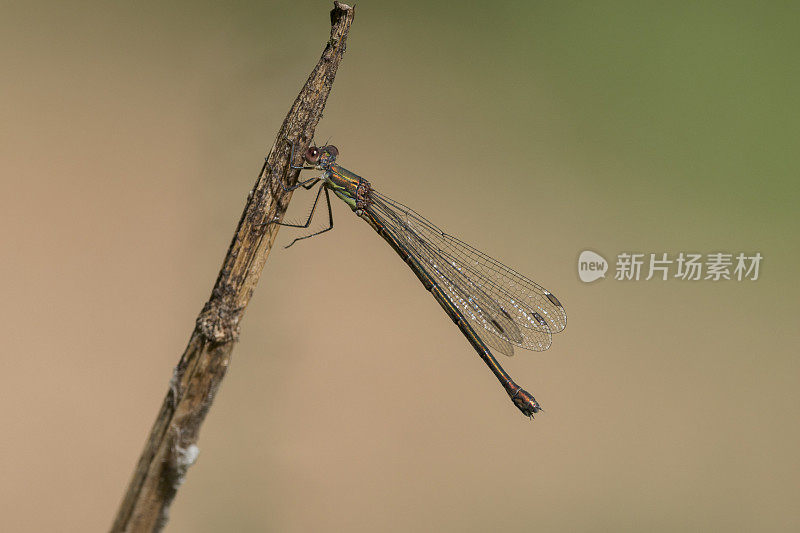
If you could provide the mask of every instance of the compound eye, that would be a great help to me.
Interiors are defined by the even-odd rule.
[[[318,148],[314,146],[310,146],[307,150],[305,154],[305,158],[307,162],[315,163],[319,160],[320,152]]]
[[[331,157],[335,159],[339,154],[339,152],[335,145],[327,145],[324,149]]]

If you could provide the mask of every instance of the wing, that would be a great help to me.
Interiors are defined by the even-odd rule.
[[[490,347],[508,355],[513,353],[512,345],[536,351],[546,350],[551,344],[551,334],[561,332],[566,326],[566,313],[557,298],[543,287],[496,260],[443,231],[410,208],[372,190],[372,210],[393,235],[409,249],[430,276],[444,288],[451,300],[472,324],[481,337]]]

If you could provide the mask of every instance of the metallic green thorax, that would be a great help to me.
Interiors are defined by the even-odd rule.
[[[356,209],[356,193],[358,185],[362,178],[349,170],[343,168],[336,164],[332,164],[326,171],[324,178],[326,186],[355,211]]]

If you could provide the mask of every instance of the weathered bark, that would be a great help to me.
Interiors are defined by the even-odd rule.
[[[199,430],[228,367],[232,351],[239,334],[239,324],[260,276],[278,230],[278,225],[264,223],[282,220],[291,196],[277,180],[289,185],[296,183],[299,171],[289,167],[302,165],[302,156],[312,139],[345,49],[346,39],[354,17],[354,8],[335,2],[331,14],[331,34],[322,56],[292,106],[279,131],[275,143],[267,157],[268,164],[259,176],[251,192],[210,297],[199,316],[186,349],[174,370],[170,386],[112,527],[111,532],[160,531],[167,522],[169,508],[188,469],[197,457]],[[289,162],[293,147],[295,161]]]

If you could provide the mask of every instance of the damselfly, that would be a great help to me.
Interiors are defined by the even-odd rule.
[[[376,191],[368,181],[336,164],[338,149],[330,144],[319,148],[311,145],[304,155],[306,165],[294,168],[322,170],[322,176],[302,181],[290,188],[281,183],[284,190],[292,190],[301,186],[309,190],[322,181],[307,221],[303,224],[274,223],[286,226],[308,228],[311,222],[320,197],[324,193],[330,223],[325,229],[293,240],[287,247],[298,241],[329,231],[334,226],[329,191],[347,203],[356,214],[378,232],[408,265],[457,326],[500,382],[513,402],[527,416],[531,417],[542,409],[533,396],[516,384],[492,354],[492,349],[511,357],[515,346],[540,352],[549,348],[553,334],[564,330],[567,318],[563,306],[553,294],[531,280],[442,230],[410,208]]]

